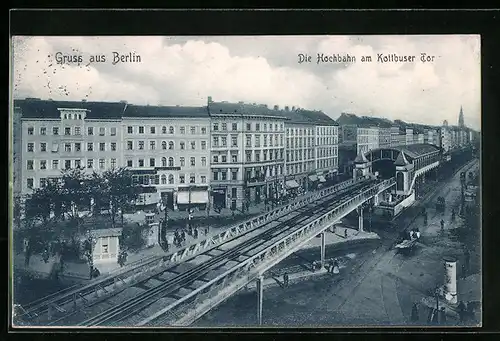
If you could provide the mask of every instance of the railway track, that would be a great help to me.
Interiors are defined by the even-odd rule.
[[[216,249],[221,253],[187,270],[176,275],[172,278],[154,285],[164,273],[175,271],[176,267],[165,269],[135,285],[136,288],[141,286],[148,289],[120,303],[112,305],[105,301],[100,307],[95,307],[94,311],[72,313],[52,322],[51,325],[107,326],[114,325],[134,325],[123,323],[130,317],[135,317],[141,312],[159,299],[178,294],[181,289],[189,288],[195,281],[208,281],[203,278],[210,272],[222,267],[229,262],[241,257],[251,257],[245,254],[252,252],[268,243],[273,242],[276,238],[285,233],[289,233],[294,229],[299,228],[307,220],[314,219],[324,213],[330,205],[337,203],[373,185],[374,181],[368,181],[348,188],[326,197],[287,214],[290,218],[281,217],[278,221],[267,222],[268,229],[262,232],[262,227],[258,234],[225,251],[221,251],[220,244]],[[151,281],[153,285],[147,283]]]
[[[85,309],[97,302],[88,302],[89,298],[94,292],[97,297],[99,291],[109,294],[108,290],[116,291],[113,296],[126,289],[128,284],[124,283],[130,278],[136,276],[137,272],[141,272],[145,269],[150,268],[157,268],[161,263],[163,256],[151,256],[136,262],[131,263],[124,269],[120,269],[105,277],[93,281],[86,285],[76,285],[50,295],[46,296],[21,307],[16,313],[16,321],[21,322],[18,324],[31,325],[38,320],[43,319],[43,315],[52,315],[49,311],[51,306],[53,313],[60,314],[71,315],[77,307],[76,302],[82,303]],[[348,187],[333,193],[326,194],[322,197],[318,198],[315,202],[320,201],[351,189],[362,184],[372,181],[365,179]],[[244,233],[228,241],[231,242],[247,233]],[[265,226],[269,223],[265,223],[257,228],[258,229]],[[193,245],[188,245],[183,249],[189,249]],[[307,198],[307,196],[299,199],[299,201]],[[45,325],[45,323],[38,323],[38,325]],[[315,193],[308,195],[313,197]],[[211,251],[208,248],[206,252]],[[94,297],[90,300],[94,301]],[[66,309],[69,305],[70,309]],[[250,233],[254,231],[247,231]]]

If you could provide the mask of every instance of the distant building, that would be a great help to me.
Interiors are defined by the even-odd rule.
[[[379,130],[379,147],[381,148],[390,147],[391,145],[392,136],[391,135],[391,128],[385,127],[380,127]]]
[[[357,133],[357,154],[363,153],[364,154],[371,150],[379,148],[379,127],[372,127],[366,128],[358,128]]]

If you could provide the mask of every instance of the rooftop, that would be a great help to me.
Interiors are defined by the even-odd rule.
[[[207,118],[209,117],[207,107],[197,107],[175,106],[150,106],[128,105],[124,112],[123,117],[156,117],[160,118],[167,117],[186,117]]]
[[[404,153],[412,158],[417,158],[424,155],[435,152],[440,150],[440,148],[434,145],[423,143],[425,144],[415,144],[395,147],[395,149],[397,149],[404,152]]]

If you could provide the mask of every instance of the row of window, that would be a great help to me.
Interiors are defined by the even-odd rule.
[[[174,167],[176,166],[174,157],[170,157],[167,159],[166,157],[162,157],[158,165],[155,158],[150,158],[147,164],[144,159],[137,159],[135,163],[132,159],[126,159],[126,167],[155,167],[159,166],[164,167]],[[189,167],[196,167],[197,165],[196,157],[189,157]],[[186,167],[186,157],[179,157],[179,167]],[[201,157],[201,166],[204,167],[207,165],[207,157]]]
[[[163,175],[139,176],[135,175],[133,178],[134,183],[138,184],[149,185],[160,185],[175,184],[174,175],[172,174],[167,175],[163,174]],[[39,187],[41,188],[46,186],[50,178],[39,178]],[[34,189],[34,178],[27,178],[27,189]],[[178,174],[179,184],[185,184],[187,179],[185,174]],[[189,183],[196,183],[197,175],[193,173],[189,175]],[[207,183],[207,178],[204,174],[199,176],[200,183]]]
[[[276,131],[274,132],[283,131],[284,125],[282,122],[281,124],[275,123],[274,125],[271,123],[265,123],[262,125],[264,133],[265,132],[269,132]],[[213,123],[212,127],[212,131],[228,131],[228,124],[226,123]],[[261,124],[259,123],[246,123],[246,131],[252,131],[252,128],[255,127],[255,131],[261,131]],[[233,131],[237,131],[238,129],[238,123],[231,123],[231,130]]]
[[[334,167],[334,168],[338,166],[338,162],[337,158],[331,158],[329,159],[318,160],[317,163],[317,168],[319,169],[330,168]]]
[[[127,134],[132,134],[136,133],[141,134],[145,134],[146,129],[145,126],[127,126]],[[161,134],[167,134],[175,134],[176,132],[174,126],[169,126],[167,131],[167,126],[161,126]],[[189,131],[191,135],[196,135],[198,132],[198,127],[194,126],[190,126]],[[156,126],[149,126],[148,134],[156,134],[157,131]],[[186,127],[182,125],[179,129],[179,133],[183,135],[186,134]],[[203,135],[207,134],[207,128],[202,126],[199,130],[201,133]]]
[[[318,148],[317,152],[317,156],[319,157],[323,157],[338,156],[338,150],[337,148],[333,148],[329,147],[331,148]]]
[[[106,143],[104,142],[95,143],[91,142],[86,142],[86,151],[90,152],[97,151],[103,152],[108,151],[117,151],[117,143],[115,142]],[[71,152],[73,151],[78,152],[82,151],[82,146],[84,146],[84,143],[77,142],[75,143],[64,143],[64,152]],[[27,144],[27,152],[35,152],[35,145],[32,141]],[[54,142],[51,146],[51,152],[56,153],[59,151],[59,143]],[[47,143],[43,142],[40,142],[40,147],[39,152],[47,152]],[[110,146],[107,149],[106,146]]]
[[[315,170],[315,163],[313,162],[305,162],[307,163],[303,163],[292,165],[287,165],[286,169],[287,171],[287,175],[298,174],[298,173],[309,172]]]
[[[317,134],[320,135],[336,135],[338,131],[337,129],[338,128],[333,126],[331,127],[317,127]]]
[[[279,165],[279,167],[274,166],[254,167],[245,168],[246,180],[250,180],[254,178],[261,180],[264,178],[269,177],[273,177],[284,174],[283,173],[283,165]]]
[[[294,151],[296,152],[287,152],[286,159],[287,162],[301,161],[304,159],[313,159],[314,157],[313,150],[303,150],[305,151],[299,150]]]
[[[64,164],[60,163],[60,160],[53,160],[50,166],[52,170],[59,170],[61,165],[64,167],[62,169],[78,168],[83,167],[82,160],[78,159],[73,160],[64,160]],[[126,167],[154,167],[158,166],[155,158],[150,158],[146,166],[145,159],[138,159],[134,164],[134,160],[130,159],[126,160]],[[167,162],[167,157],[162,157],[159,164],[162,167],[175,167],[175,160],[173,157],[169,157]],[[49,160],[39,160],[38,163],[39,166],[37,170],[45,170],[49,169]],[[27,160],[27,170],[35,170],[35,160]],[[189,166],[196,167],[197,164],[196,157],[189,157]],[[93,169],[94,167],[94,159],[87,159],[86,168]],[[99,161],[99,169],[106,169],[106,159],[102,158]],[[186,167],[186,157],[180,157],[179,159],[180,167]],[[110,167],[113,168],[117,166],[116,158],[110,158]],[[207,166],[207,157],[201,157],[201,166]]]
[[[367,128],[358,128],[357,131],[357,135],[379,135],[379,131],[378,128],[371,128],[365,129]]]
[[[161,175],[157,174],[155,175],[133,175],[132,179],[134,184],[149,185],[168,185],[166,184],[172,185],[176,183],[174,174],[169,174],[168,177],[165,173]],[[188,179],[190,184],[196,183],[197,175],[193,173],[188,174],[190,175],[182,174],[178,174],[178,184],[185,184]],[[207,183],[207,179],[206,175],[199,175],[198,177],[201,183]]]
[[[161,141],[161,150],[172,150],[176,149],[174,141]],[[135,141],[135,148],[138,150],[145,150],[145,141]],[[134,150],[134,141],[126,141],[127,148],[126,146],[127,150]],[[149,150],[157,150],[156,145],[157,147],[156,141],[149,141]],[[197,145],[196,141],[190,141],[188,144],[190,150],[196,150]],[[186,141],[179,141],[179,150],[186,150]],[[207,150],[207,141],[201,141],[200,144],[202,150]]]
[[[263,146],[266,147],[268,146],[268,140],[269,142],[269,146],[273,148],[273,139],[272,137],[273,135],[269,135],[269,140],[267,134],[263,134]],[[274,146],[278,147],[279,146],[283,147],[283,135],[279,135],[279,142],[278,139],[278,135],[274,135],[274,142]],[[254,142],[255,142],[254,146],[256,147],[260,147],[261,145],[261,138],[260,140],[261,135],[254,135]],[[246,134],[246,147],[252,147],[252,135],[250,134]],[[214,138],[214,143],[215,141],[215,136]]]
[[[287,137],[290,136],[313,136],[314,132],[312,128],[311,129],[295,128],[287,128],[286,131]]]
[[[96,164],[94,163],[95,159],[88,159],[85,167],[82,160],[78,159],[72,160],[68,159],[66,160],[52,160],[50,165],[50,169],[55,170],[63,169],[80,168],[84,167],[90,169],[95,169]],[[49,160],[38,160],[38,170],[45,170],[49,169]],[[98,162],[98,169],[103,170],[107,168],[107,159],[102,158],[96,159]],[[35,170],[35,160],[27,160],[27,170]],[[110,168],[114,168],[117,167],[117,159],[112,157],[109,161]]]
[[[77,126],[75,127],[64,127],[64,135],[68,136],[73,135],[78,135],[76,136],[82,135],[82,127]],[[99,127],[98,132],[98,136],[106,136],[106,127]],[[114,127],[109,128],[109,136],[117,136],[117,129],[118,128]],[[60,127],[54,126],[51,130],[53,135],[60,135]],[[93,136],[95,131],[94,127],[87,127],[87,136]],[[40,127],[39,134],[42,135],[47,135],[48,129],[47,127]],[[34,127],[28,127],[27,130],[28,135],[34,135]]]
[[[274,154],[272,150],[263,150],[262,153],[262,161],[268,161],[268,155],[269,157],[269,161],[276,160],[280,159],[279,160],[283,159],[284,155],[284,153],[282,149],[278,150],[274,150]],[[253,152],[251,151],[246,151],[245,154],[245,158],[246,162],[261,162],[261,150],[257,150]],[[252,158],[252,153],[254,156],[253,160]]]
[[[287,138],[287,148],[295,148],[310,147],[314,147],[314,138],[300,138],[297,137],[293,138]]]

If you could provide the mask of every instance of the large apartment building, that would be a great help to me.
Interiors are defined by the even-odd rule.
[[[279,196],[284,186],[284,169],[285,147],[284,137],[285,131],[284,124],[285,118],[277,112],[271,110],[264,105],[240,103],[214,102],[209,96],[208,105],[211,122],[211,148],[212,196],[214,206],[243,210],[250,205]]]

